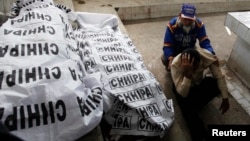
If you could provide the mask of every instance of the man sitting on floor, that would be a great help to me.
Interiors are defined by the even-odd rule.
[[[205,127],[203,125],[202,120],[198,116],[197,112],[202,109],[205,105],[215,97],[221,94],[222,98],[222,102],[220,108],[223,114],[229,109],[228,92],[226,82],[224,76],[221,71],[218,62],[217,57],[205,49],[199,48],[191,48],[185,50],[181,53],[175,57],[171,65],[171,74],[174,84],[174,92],[176,96],[179,105],[182,111],[182,113],[186,121],[191,133],[192,141],[202,141],[207,136]],[[203,71],[208,68],[209,68],[213,76],[214,77],[203,77]]]

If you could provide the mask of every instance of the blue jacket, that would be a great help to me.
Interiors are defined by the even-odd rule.
[[[201,48],[204,48],[211,52],[213,54],[215,54],[210,42],[206,33],[205,26],[202,21],[198,18],[196,18],[196,20],[191,30],[187,33],[183,31],[181,24],[178,24],[178,17],[176,17],[171,20],[170,21],[167,26],[164,39],[164,44],[163,48],[164,54],[167,60],[170,56],[174,56],[173,57],[180,53],[187,48],[194,48],[196,43],[196,39],[200,40],[199,41],[199,44]]]

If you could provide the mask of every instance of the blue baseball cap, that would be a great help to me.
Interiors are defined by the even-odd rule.
[[[194,5],[185,3],[182,5],[181,13],[181,17],[184,18],[194,20],[196,19],[195,15],[196,13],[196,9]]]

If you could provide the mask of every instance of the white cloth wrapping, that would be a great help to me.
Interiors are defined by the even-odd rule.
[[[53,5],[52,1],[44,1],[38,0],[24,6],[17,17],[10,19],[0,28],[0,119],[4,124],[14,134],[26,140],[35,140],[42,141],[53,140],[68,141],[77,139],[95,128],[100,122],[104,115],[108,122],[113,125],[111,134],[128,135],[140,135],[151,136],[164,135],[172,124],[174,119],[174,110],[172,100],[166,98],[160,87],[160,85],[151,72],[146,69],[143,63],[142,57],[128,36],[121,33],[118,26],[118,21],[116,16],[108,14],[82,13],[74,13],[66,9],[60,9]],[[73,30],[68,19],[76,19],[80,26],[80,28]]]

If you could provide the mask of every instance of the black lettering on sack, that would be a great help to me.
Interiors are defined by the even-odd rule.
[[[138,122],[138,131],[142,131],[155,132],[161,132],[168,129],[169,127],[167,126],[169,126],[167,122],[166,121],[154,123],[152,123],[145,119],[146,118],[139,117]]]
[[[102,47],[97,47],[96,50],[97,48],[97,52],[101,53],[104,52],[104,48]]]
[[[78,47],[75,47],[69,44],[68,43],[66,49],[68,57],[76,62],[77,62],[78,58],[76,61],[74,58],[76,54],[79,58],[80,56],[81,61],[83,61],[83,57],[84,57],[82,50],[78,48],[80,47],[76,46]],[[75,54],[73,56],[74,56],[73,58],[71,53],[71,52]]]
[[[116,118],[116,117],[120,112],[124,113],[128,113],[131,109],[131,108],[127,106],[127,105],[120,101],[117,101],[120,103],[117,104],[115,112],[111,115]]]
[[[21,23],[33,20],[50,21],[48,22],[52,21],[52,17],[50,15],[46,15],[41,13],[34,12],[30,12],[26,14],[21,17],[22,18],[16,19],[12,19],[11,21],[11,25],[13,25],[17,23]]]
[[[10,87],[14,86],[16,84],[15,79],[16,81],[16,70],[13,70],[12,73],[7,75],[6,78],[6,84]]]
[[[7,45],[4,47],[0,46],[0,57],[4,57],[8,50],[8,45]]]
[[[48,123],[54,123],[57,121],[55,120],[61,121],[61,122],[65,120],[67,115],[66,112],[66,108],[65,103],[61,100],[59,100],[55,102],[49,101],[46,105],[45,103],[30,105],[22,105],[17,107],[13,107],[13,113],[6,116],[6,119],[2,119],[2,116],[0,120],[4,121],[4,125],[10,130],[8,131],[14,131],[20,129],[25,129],[39,126],[44,125],[48,125]],[[4,115],[4,108],[0,108],[0,114]],[[50,118],[50,121],[47,119]]]
[[[108,37],[112,38],[116,36],[112,33],[110,33],[106,31],[103,32],[97,33],[90,33],[86,35],[88,38],[94,39]]]
[[[88,58],[90,59],[84,61],[84,66],[87,71],[95,67],[96,67],[97,64],[96,63],[93,57]]]
[[[37,30],[36,28],[29,30],[28,34],[36,34]]]
[[[138,130],[141,131],[153,131],[157,132],[161,131],[161,128],[157,125],[159,124],[154,123],[154,124],[151,123],[145,119],[140,117],[138,123]]]
[[[60,13],[59,15],[63,24],[67,23],[65,22],[63,17]]]
[[[79,51],[79,48],[75,48],[75,47],[69,44],[68,43],[66,49],[68,53],[70,51],[76,53]]]
[[[138,88],[134,90],[123,93],[121,93],[117,94],[117,95],[119,99],[120,100],[124,103],[129,103],[137,101],[140,101],[152,98],[154,97],[154,95],[152,91],[150,86],[148,85],[140,88]]]
[[[131,47],[133,46],[133,42],[130,40],[128,41],[127,42],[128,46]]]
[[[96,87],[96,88],[91,89],[91,93],[93,94],[87,96],[86,100],[84,102],[83,98],[79,97],[75,98],[77,99],[77,102],[79,106],[80,112],[83,117],[86,116],[87,116],[92,113],[92,112],[98,108],[102,100],[102,94],[103,92],[101,88],[100,87]]]
[[[55,67],[51,69],[52,75],[55,79],[59,79],[61,76],[61,72],[59,67]]]
[[[17,35],[20,36],[21,34],[21,30],[17,30],[19,31],[15,31],[14,30],[13,35]]]
[[[51,78],[49,73],[49,69],[48,68],[44,68],[44,70],[42,70],[42,67],[38,67],[38,72],[39,78],[40,80],[43,79],[47,78],[45,79],[50,79]],[[45,75],[45,78],[44,77]]]
[[[137,59],[137,61],[141,61],[142,63],[143,59],[142,56],[138,56]]]
[[[25,115],[24,106],[22,106],[24,105],[20,106],[20,129],[25,129],[26,128],[25,123]]]
[[[124,53],[129,54],[124,48],[112,46],[106,46],[102,47],[97,47],[97,52],[101,52],[99,53],[103,52],[107,52],[118,53]]]
[[[155,103],[151,104],[150,104],[142,106],[136,108],[136,112],[141,116],[144,118],[148,118],[157,116],[161,116],[161,113],[159,108],[157,104]]]
[[[67,7],[64,5],[60,4],[56,4],[55,7],[57,7],[62,10],[63,10],[67,13],[71,12],[71,9]]]
[[[127,61],[131,61],[134,59],[130,56],[124,55],[101,55],[99,56],[102,62],[114,62]]]
[[[131,128],[131,122],[132,116],[129,116],[125,115],[127,116],[118,115],[115,120],[114,124],[113,124],[112,128],[117,129],[130,130]]]
[[[147,70],[147,68],[145,64],[143,62],[141,65],[141,69],[146,70]]]
[[[74,38],[77,39],[81,39],[82,40],[86,38],[86,35],[82,33],[78,33],[76,32],[80,30],[78,29],[74,29]],[[86,41],[86,43],[87,43],[87,42]]]
[[[29,69],[26,69],[25,73],[26,77],[26,83],[30,83],[30,79],[33,79],[31,80],[36,81],[36,68],[32,68],[31,71],[31,73]]]
[[[112,47],[126,47],[120,42],[116,42],[109,45]]]
[[[85,49],[83,53],[83,56],[85,56],[89,57],[90,55],[91,53],[92,55],[92,50],[88,49]]]
[[[25,51],[26,45],[25,44],[21,44],[21,48],[20,46],[21,50],[21,56],[25,56]],[[40,52],[40,48],[39,48],[39,52]],[[38,46],[40,47],[41,45]]]
[[[34,43],[32,47],[29,43],[27,46],[28,57],[29,55],[30,57],[32,53],[35,57],[37,55],[36,52],[36,43],[35,45]]]
[[[44,67],[35,67],[31,68],[21,69],[16,70],[12,70],[11,73],[0,72],[0,88],[1,90],[4,82],[6,83],[6,86],[11,87],[15,86],[16,84],[31,83],[31,81],[34,82],[38,80],[47,79],[60,79],[61,75],[61,71],[59,67],[48,68]]]
[[[19,55],[18,45],[16,45],[16,46],[10,49],[10,56],[11,56],[15,57]]]
[[[55,30],[52,26],[48,26],[42,25],[40,26],[39,26],[35,28],[27,30],[12,30],[4,29],[4,35],[9,35],[24,36],[37,34],[46,33],[44,34],[49,33],[50,35],[54,35],[55,34]]]
[[[137,54],[139,53],[137,49],[135,48],[133,48],[132,51],[133,52]]]
[[[7,35],[13,32],[13,30],[4,29],[4,35]]]
[[[111,78],[109,81],[109,86],[110,84],[111,89],[114,89],[123,87],[130,86],[137,83],[141,82],[146,81],[146,78],[143,73],[138,73],[136,74],[131,74],[125,75],[118,77]]]
[[[69,66],[69,70],[71,74],[72,78],[72,79],[76,81],[77,79],[76,73],[74,69],[71,69]]]
[[[40,126],[40,116],[38,104],[36,104],[35,103],[34,108],[33,112],[31,108],[34,106],[31,107],[31,105],[27,105],[27,110],[28,118],[28,122],[29,128],[33,127],[33,121],[35,121],[36,125],[36,126]]]
[[[103,52],[111,52],[118,53],[122,53],[131,54],[124,49],[125,46],[120,42],[115,42],[113,43],[109,43],[108,46],[100,46],[96,47],[97,51],[98,52],[102,53]]]
[[[77,53],[77,54],[80,58],[82,62],[83,60],[84,55],[82,54],[84,54],[82,50],[79,50]]]
[[[58,48],[57,44],[53,43],[50,44],[50,50],[51,48],[50,52],[55,55],[58,55],[59,51],[59,46]]]
[[[77,47],[81,49],[87,49],[84,47],[88,46],[87,47],[89,46],[88,42],[78,41],[77,42]]]
[[[163,94],[163,91],[161,86],[157,83],[155,83],[156,89],[158,90],[159,94]]]
[[[149,75],[151,79],[156,79],[153,73],[152,72],[148,72]]]
[[[4,72],[2,70],[0,73],[0,91],[2,89],[2,85],[4,78]]]
[[[51,26],[47,26],[47,30],[46,31],[52,35],[56,34],[55,33],[55,29]]]
[[[36,2],[43,2],[45,0],[34,0],[32,1],[28,1],[25,3],[23,3],[22,7],[21,5],[22,8],[30,5]],[[52,5],[52,3],[48,3],[51,5]],[[40,7],[42,5],[37,6]],[[17,2],[18,2],[18,1],[17,0]],[[36,6],[36,8],[37,8],[37,7]]]
[[[55,123],[55,117],[54,112],[53,103],[51,102],[48,103],[49,109],[49,111],[51,119],[51,123]]]
[[[100,104],[100,103],[102,99],[102,89],[100,87],[96,87],[98,88],[91,89],[91,91],[94,96],[92,101],[93,101],[98,104]]]
[[[17,130],[17,107],[13,107],[13,113],[7,116],[4,122],[4,124],[8,129],[10,131]]]
[[[83,61],[83,57],[85,56],[89,56],[89,55],[91,52],[91,50],[85,48],[86,45],[87,47],[88,43],[80,42],[82,41],[77,41],[77,48],[70,46],[72,45],[67,45],[67,49],[71,50],[73,52],[77,53],[77,54],[81,59],[81,61]]]
[[[45,26],[43,25],[37,28],[38,33],[42,33],[41,32],[43,33],[46,32]]]
[[[104,65],[104,69],[106,73],[107,74],[111,74],[117,72],[127,72],[137,70],[134,63],[124,63],[122,64],[118,64]]]
[[[68,39],[72,39],[75,40],[75,37],[73,33],[70,29],[70,25],[67,24],[65,23],[64,22],[65,28],[63,29],[64,33],[64,37]]]
[[[165,107],[167,112],[174,112],[174,110],[172,106],[172,102],[166,99],[162,100],[162,101]]]
[[[49,113],[46,107],[45,103],[41,103],[41,110],[43,114],[43,120],[42,118],[43,122],[43,125],[47,125],[48,124],[48,120],[49,114],[47,113]]]
[[[113,103],[114,105],[119,102],[120,102],[119,98],[117,97],[115,97]]]
[[[65,38],[70,39],[71,39],[71,37],[69,31],[69,25],[65,23],[64,26],[65,24],[64,34],[65,32]]]
[[[40,5],[34,8],[46,8],[50,6],[47,4],[42,4],[44,5]],[[29,8],[31,9],[27,9],[26,11],[31,11],[33,9]],[[49,4],[52,5],[52,3]],[[35,0],[32,1],[34,2]]]
[[[77,62],[78,69],[80,73],[78,74],[78,78],[83,84],[83,72],[82,74],[83,70],[83,67],[81,63],[79,62]]]
[[[84,102],[82,98],[78,97],[77,98],[77,102],[79,106],[80,110],[82,116],[88,116],[91,112],[91,110],[89,106],[86,106],[87,102]]]
[[[9,56],[14,57],[27,56],[31,56],[44,55],[44,54],[48,55],[52,54],[53,55],[58,55],[59,53],[59,48],[57,44],[53,43],[35,43],[31,44],[27,43],[29,44],[17,44],[10,47],[7,45],[6,44],[5,48],[0,47],[0,57],[5,57],[6,54],[9,54]]]
[[[116,38],[96,38],[98,39],[94,39],[94,41],[102,43],[111,43],[116,42],[119,40]]]
[[[61,109],[61,115],[59,111],[56,115],[58,120],[60,121],[64,121],[66,118],[66,107],[63,101],[62,100],[58,100],[56,104],[55,105],[55,109]]]

